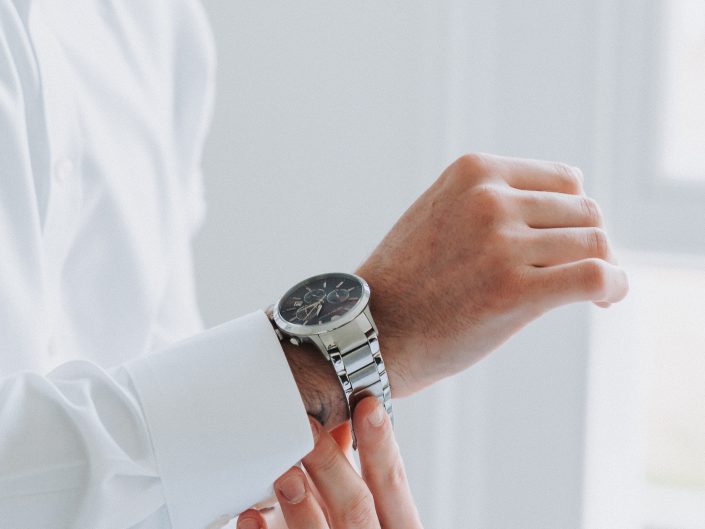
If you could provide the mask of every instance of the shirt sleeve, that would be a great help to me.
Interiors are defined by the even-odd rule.
[[[141,523],[165,512],[163,529],[199,529],[238,513],[271,494],[271,483],[312,448],[313,442],[304,406],[281,348],[264,313],[259,311],[209,330],[156,352],[107,371],[87,361],[65,363],[44,377],[25,371],[0,380],[0,519],[2,527],[65,528],[80,529],[147,527]]]

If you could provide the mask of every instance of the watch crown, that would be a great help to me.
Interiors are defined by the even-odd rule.
[[[301,344],[301,340],[299,338],[295,337],[290,337],[289,342],[295,346],[299,346]]]

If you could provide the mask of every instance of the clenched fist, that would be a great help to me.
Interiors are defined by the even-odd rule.
[[[597,203],[583,194],[581,171],[565,164],[474,154],[458,158],[405,213],[357,273],[367,280],[372,290],[371,309],[380,331],[380,341],[395,398],[409,395],[438,380],[465,369],[508,339],[512,334],[551,308],[577,301],[592,301],[603,307],[622,299],[629,289],[625,272],[617,266]]]

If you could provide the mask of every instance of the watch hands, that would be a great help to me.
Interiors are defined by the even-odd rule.
[[[306,311],[306,319],[309,320],[318,306],[318,311],[316,312],[316,316],[319,314],[324,301],[324,299],[322,299],[309,305],[305,307]]]

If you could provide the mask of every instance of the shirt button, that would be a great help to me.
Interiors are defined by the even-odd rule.
[[[61,158],[55,162],[54,170],[54,174],[55,178],[58,182],[62,182],[66,181],[70,177],[71,177],[74,171],[74,165],[73,161],[69,158]]]

